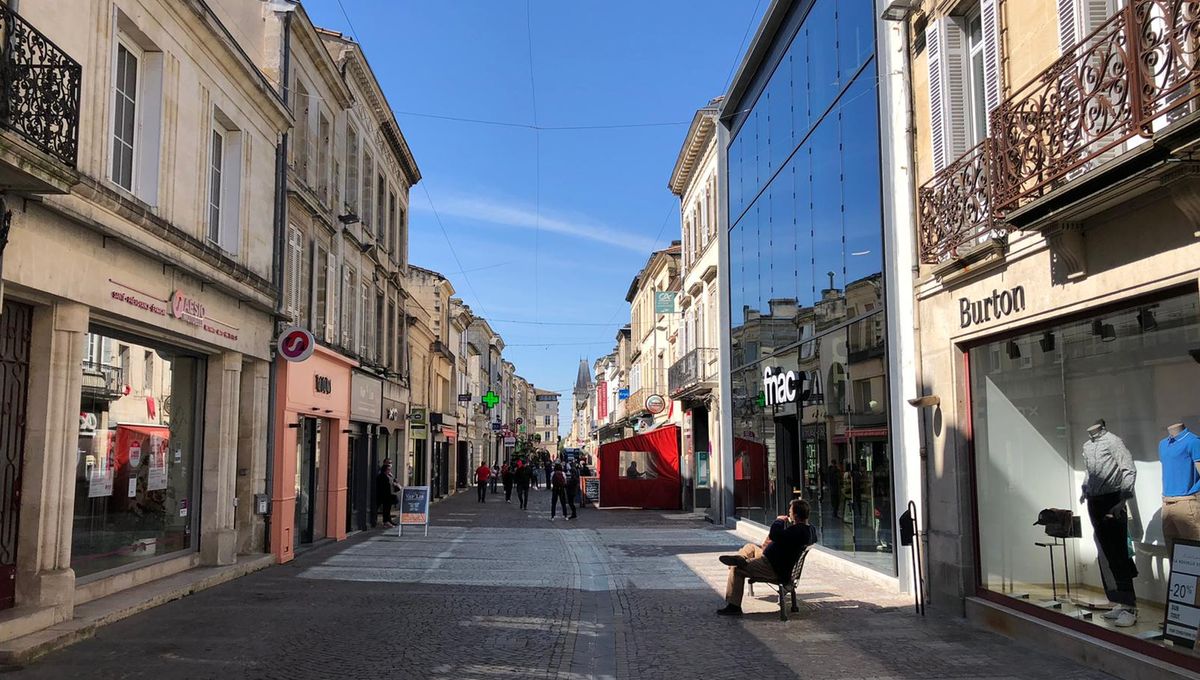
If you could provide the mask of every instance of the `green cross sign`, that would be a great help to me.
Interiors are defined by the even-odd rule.
[[[761,392],[756,395],[755,404],[761,408],[765,407],[765,393]]]
[[[495,407],[501,399],[490,389],[481,399],[484,406],[489,410]]]

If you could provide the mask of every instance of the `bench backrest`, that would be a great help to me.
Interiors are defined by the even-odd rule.
[[[805,547],[792,569],[790,577],[790,581],[794,583],[799,581],[801,577],[806,558],[812,546],[810,545]]]

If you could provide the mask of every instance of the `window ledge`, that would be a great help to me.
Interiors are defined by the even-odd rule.
[[[963,255],[948,262],[936,266],[932,272],[933,277],[944,286],[962,282],[980,275],[1003,265],[1007,258],[1008,243],[1006,237],[991,239]]]

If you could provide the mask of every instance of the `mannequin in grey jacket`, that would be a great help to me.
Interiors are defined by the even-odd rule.
[[[1088,438],[1083,445],[1083,455],[1086,471],[1081,502],[1086,502],[1088,511],[1093,527],[1101,575],[1107,597],[1115,606],[1102,616],[1118,627],[1133,626],[1137,620],[1136,599],[1132,581],[1137,575],[1137,569],[1128,553],[1128,519],[1126,503],[1133,496],[1136,473],[1132,456],[1120,438],[1107,430],[1102,418],[1088,428]]]

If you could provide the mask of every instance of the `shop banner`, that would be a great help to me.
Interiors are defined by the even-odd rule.
[[[1200,627],[1200,591],[1197,587],[1200,576],[1200,542],[1178,538],[1174,543],[1171,564],[1171,569],[1165,610],[1164,637],[1179,645],[1193,649]]]
[[[412,487],[402,487],[400,494],[401,501],[400,506],[400,519],[398,525],[398,535],[403,536],[403,525],[424,525],[426,537],[428,533],[430,486],[414,486]]]

